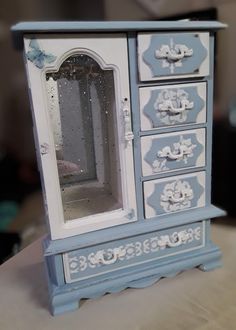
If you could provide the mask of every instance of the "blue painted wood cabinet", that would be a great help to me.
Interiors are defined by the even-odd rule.
[[[218,22],[47,22],[18,23],[12,27],[13,39],[18,50],[23,48],[34,122],[35,141],[45,200],[45,213],[50,234],[44,241],[44,253],[48,279],[52,313],[57,314],[78,308],[80,299],[97,297],[108,292],[116,292],[129,287],[140,288],[151,284],[163,277],[173,276],[186,269],[198,267],[205,271],[220,266],[220,249],[212,243],[210,236],[210,219],[223,215],[223,211],[211,205],[211,158],[213,91],[214,32],[225,26]]]

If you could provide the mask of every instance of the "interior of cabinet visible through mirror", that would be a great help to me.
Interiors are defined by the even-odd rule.
[[[103,70],[96,61],[89,56],[82,54],[78,54],[69,57],[62,64],[57,72],[46,73],[46,82],[48,97],[49,112],[53,134],[64,215],[64,221],[76,219],[99,213],[116,210],[122,208],[121,175],[119,157],[114,80],[114,70]]]

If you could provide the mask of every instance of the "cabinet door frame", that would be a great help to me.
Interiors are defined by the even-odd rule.
[[[123,106],[123,100],[126,99],[125,106],[130,110],[129,79],[128,66],[127,39],[125,34],[89,34],[59,35],[41,34],[37,36],[33,35],[26,35],[24,39],[25,51],[25,57],[31,101],[31,106],[33,115],[36,146],[41,173],[48,222],[52,239],[59,239],[131,222],[137,220],[136,196],[135,191],[133,156],[133,145],[125,140],[125,132]],[[114,73],[114,78],[116,101],[116,116],[118,131],[118,140],[121,171],[121,180],[123,203],[123,208],[116,210],[72,220],[64,222],[63,210],[57,166],[53,134],[50,122],[45,76],[47,72],[57,71],[65,59],[76,54],[82,54],[89,55],[98,62],[102,69],[112,69]],[[29,59],[29,55],[33,50],[31,40],[35,39],[40,52],[43,57],[42,63],[35,62],[34,59]],[[54,55],[57,58],[51,63],[47,63],[45,55]]]

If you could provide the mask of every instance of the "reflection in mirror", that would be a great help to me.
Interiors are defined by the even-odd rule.
[[[113,70],[103,70],[95,60],[86,55],[79,54],[71,56],[65,60],[57,72],[49,72],[46,76],[49,110],[56,154],[58,171],[65,221],[81,218],[86,216],[122,208],[121,177],[118,149],[114,79]]]

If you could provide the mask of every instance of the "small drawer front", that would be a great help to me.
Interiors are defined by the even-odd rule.
[[[197,173],[181,175],[182,176],[175,176],[162,179],[152,180],[144,182],[144,190],[145,212],[145,218],[150,218],[170,213],[183,211],[192,208],[201,207],[205,206],[205,172],[197,172]]]
[[[144,87],[139,89],[140,105],[140,109],[141,129],[142,131],[166,127],[181,125],[201,123],[206,122],[206,85],[205,81],[200,83],[195,83],[171,85],[154,87]]]
[[[195,167],[200,167],[205,166],[205,129],[197,129],[195,130],[184,131],[166,134],[162,134],[143,137],[141,139],[142,165],[142,172],[143,176],[155,175],[160,173],[169,172],[181,169]]]
[[[160,259],[164,257],[177,255],[181,253],[198,249],[204,246],[205,242],[205,221],[191,224],[145,234],[132,237],[91,247],[73,251],[63,254],[63,259],[66,283],[70,283],[86,279],[127,268],[133,267]]]
[[[209,33],[204,32],[202,33],[142,33],[138,34],[138,61],[140,81],[146,81],[163,79],[205,76],[209,75]]]

